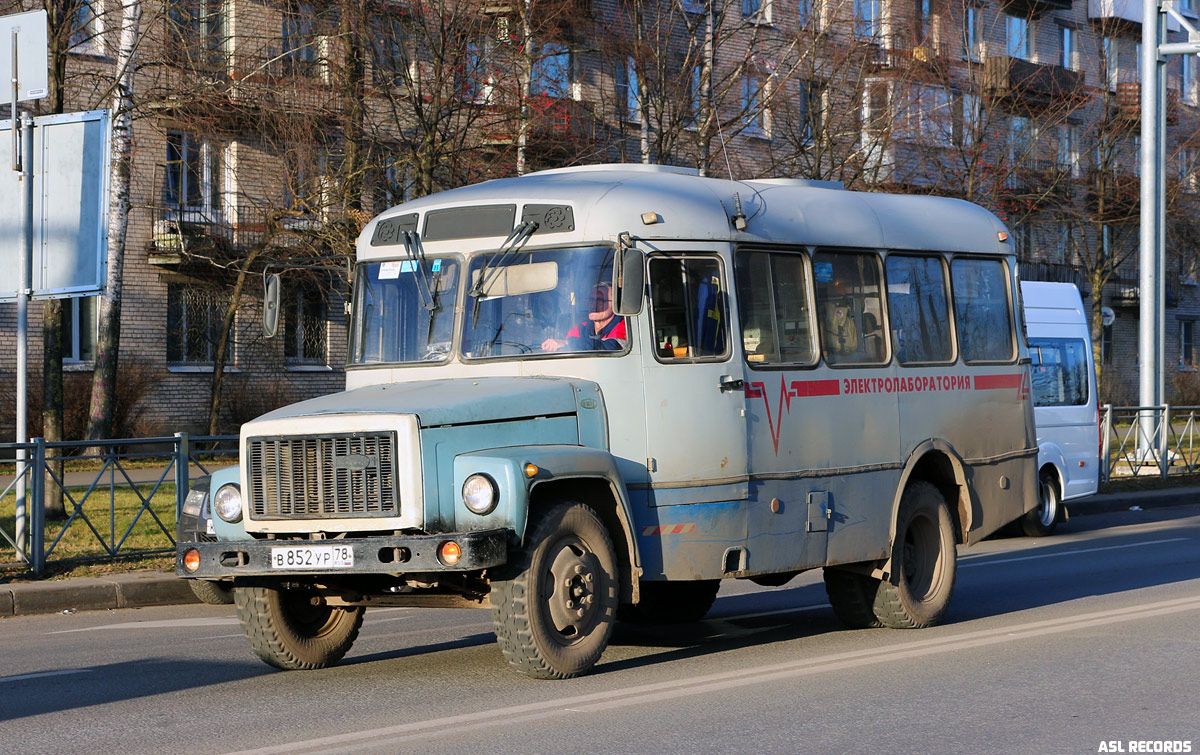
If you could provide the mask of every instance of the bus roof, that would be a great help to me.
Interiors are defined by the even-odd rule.
[[[514,178],[498,179],[437,193],[388,209],[366,226],[358,241],[359,258],[394,257],[404,249],[393,235],[382,240],[375,232],[381,221],[404,216],[427,236],[427,213],[432,210],[516,206],[515,217],[520,218],[525,205],[570,205],[573,215],[572,230],[535,234],[531,244],[611,241],[626,230],[636,238],[851,247],[1012,254],[1004,224],[990,212],[966,201],[940,197],[847,191],[835,183],[794,179],[756,179],[739,181],[699,176],[695,169],[637,164],[608,164],[549,170]],[[466,235],[474,239],[503,239],[507,232],[494,231]],[[737,230],[733,222],[740,210],[746,221],[745,230]],[[473,225],[466,209],[460,227]]]

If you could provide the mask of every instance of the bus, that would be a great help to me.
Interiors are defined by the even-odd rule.
[[[849,627],[925,628],[944,618],[956,580],[956,546],[973,544],[1037,506],[1037,475],[1028,350],[1019,322],[1019,287],[1013,245],[1001,220],[978,206],[954,199],[848,191],[833,183],[791,179],[722,180],[663,165],[598,165],[545,171],[446,191],[399,205],[374,218],[358,237],[345,391],[275,410],[241,427],[239,465],[210,478],[212,519],[195,526],[211,536],[178,544],[177,573],[186,578],[230,581],[238,616],[253,650],[268,664],[287,669],[331,666],[351,648],[367,606],[489,606],[498,643],[510,665],[533,678],[569,678],[596,665],[617,621],[698,621],[711,606],[723,579],[781,585],[805,570],[821,568],[833,612]]]
[[[1021,285],[1025,326],[1031,357],[1031,376],[1038,447],[1039,507],[1020,519],[1020,527],[1027,536],[1049,536],[1067,515],[1066,501],[1094,494],[1098,489],[1100,466],[1100,426],[1093,351],[1087,315],[1079,290],[1074,284],[1024,281]]]

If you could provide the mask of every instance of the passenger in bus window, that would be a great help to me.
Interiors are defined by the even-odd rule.
[[[555,352],[562,350],[575,351],[616,351],[624,348],[627,337],[624,318],[615,315],[612,306],[612,290],[610,285],[602,283],[595,286],[592,292],[588,319],[577,324],[562,339],[548,338],[541,343],[542,351]]]

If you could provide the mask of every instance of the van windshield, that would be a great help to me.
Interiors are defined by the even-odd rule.
[[[612,308],[613,247],[590,247],[525,251],[512,254],[480,254],[471,259],[467,275],[462,347],[464,358],[487,358],[608,352],[623,353],[628,347],[625,318],[614,315]]]

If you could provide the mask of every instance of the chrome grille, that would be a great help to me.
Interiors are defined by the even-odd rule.
[[[396,487],[395,432],[330,435],[252,437],[247,440],[249,502],[252,518],[261,520],[377,517],[394,516],[400,511]]]

